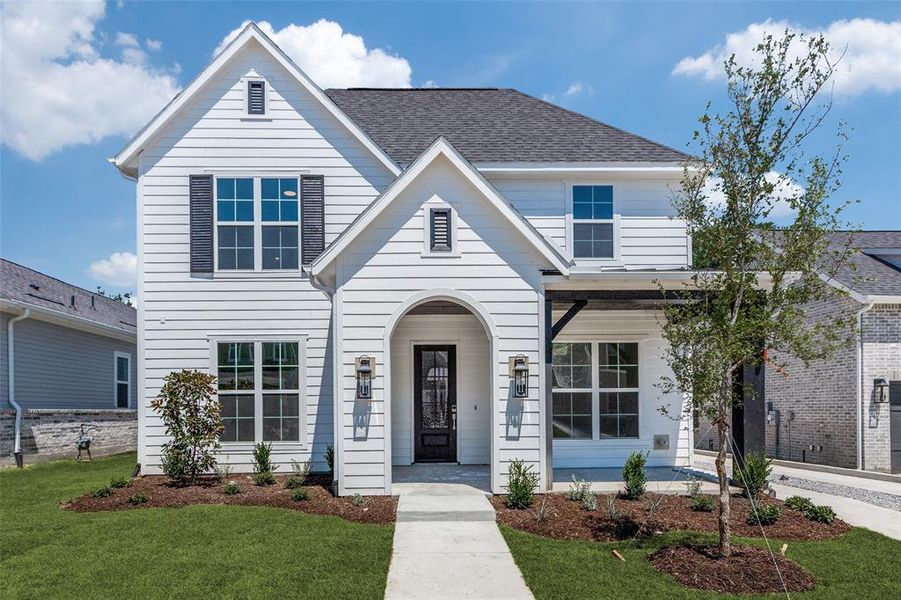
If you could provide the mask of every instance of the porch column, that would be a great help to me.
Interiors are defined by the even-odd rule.
[[[743,457],[750,452],[765,452],[766,445],[765,434],[766,405],[765,390],[765,365],[762,361],[759,365],[745,365],[736,378],[736,383],[739,387],[741,399],[740,404],[733,405],[732,412],[732,435],[737,453],[735,457],[739,464],[743,461]]]
[[[544,474],[546,490],[551,491],[553,484],[553,404],[552,383],[553,373],[552,369],[553,316],[553,301],[546,298],[545,303],[544,330],[544,371],[545,421],[544,425],[545,429],[545,462],[547,466]]]

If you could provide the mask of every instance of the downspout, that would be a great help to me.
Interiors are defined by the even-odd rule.
[[[14,356],[14,324],[21,320],[27,319],[31,314],[31,309],[26,308],[22,314],[13,318],[8,321],[8,335],[7,339],[8,361],[8,396],[9,402],[15,411],[14,440],[14,456],[17,467],[23,468],[23,459],[21,451],[21,429],[22,407],[15,401],[15,379]]]
[[[862,380],[863,376],[863,339],[862,318],[864,313],[871,309],[875,304],[871,302],[856,313],[857,336],[858,336],[856,352],[857,366],[857,437],[857,457],[856,466],[857,470],[863,470],[863,434],[864,430],[863,419],[863,384]]]
[[[333,413],[337,411],[337,407],[338,403],[337,399],[338,393],[337,381],[338,377],[338,357],[335,348],[337,341],[337,321],[335,313],[336,309],[335,304],[335,290],[324,283],[317,276],[310,271],[309,281],[314,288],[324,293],[329,300],[332,310],[332,320],[333,368],[333,396],[332,400],[333,404]],[[336,450],[341,421],[333,416],[333,433],[332,448]],[[337,495],[337,488],[336,484],[339,480],[338,471],[339,465],[337,460],[333,461],[333,488],[332,493]]]

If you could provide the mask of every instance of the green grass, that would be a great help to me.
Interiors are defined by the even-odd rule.
[[[652,598],[722,598],[726,596],[683,588],[676,580],[653,569],[645,557],[661,546],[683,541],[715,540],[714,536],[685,533],[670,533],[627,549],[628,542],[599,543],[550,539],[502,527],[502,532],[525,579],[537,599],[550,598],[607,598],[648,600]],[[887,598],[898,597],[901,560],[901,543],[865,529],[856,529],[834,540],[815,542],[789,542],[787,556],[817,576],[817,588],[806,593],[793,593],[791,598]],[[611,556],[612,549],[618,549],[626,559],[625,563]],[[736,542],[762,545],[764,541],[738,538]],[[775,552],[781,547],[782,541],[770,541]],[[731,596],[746,599],[754,596]]]
[[[173,509],[144,509],[99,513],[77,513],[59,509],[56,503],[106,485],[113,477],[129,475],[136,460],[132,453],[84,464],[67,461],[32,466],[23,470],[7,469],[0,471],[0,598],[64,598],[115,597],[144,598],[181,597],[242,598],[271,597],[347,598],[382,598],[385,587],[393,536],[393,527],[352,523],[333,517],[314,516],[282,509],[233,506],[197,506]]]

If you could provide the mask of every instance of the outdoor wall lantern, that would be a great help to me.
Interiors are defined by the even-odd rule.
[[[526,398],[528,394],[529,366],[528,356],[520,354],[510,358],[510,374],[513,379],[513,398]]]
[[[372,378],[374,375],[374,359],[366,355],[362,355],[356,359],[357,394],[357,398],[368,400],[372,398]]]
[[[889,382],[884,378],[880,378],[874,379],[874,388],[875,394],[874,401],[878,403],[883,403],[888,401]]]

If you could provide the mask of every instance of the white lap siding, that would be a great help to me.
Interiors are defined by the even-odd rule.
[[[487,312],[497,334],[497,344],[487,362],[494,365],[495,379],[491,384],[494,452],[492,467],[497,490],[504,485],[508,463],[520,458],[540,470],[539,344],[541,339],[540,319],[542,314],[540,269],[549,267],[544,260],[443,156],[422,173],[338,259],[338,283],[339,331],[342,371],[339,408],[343,420],[341,447],[343,470],[340,484],[342,493],[384,493],[388,489],[391,442],[386,439],[384,372],[375,377],[372,402],[355,401],[354,358],[364,353],[375,357],[378,365],[385,365],[384,333],[393,314],[415,294],[440,289],[455,290],[472,298]],[[423,258],[423,204],[431,199],[446,202],[456,211],[459,257]],[[507,370],[507,357],[524,353],[536,367],[530,370],[530,396],[524,401],[510,400],[510,380]]]
[[[648,466],[688,465],[690,459],[691,439],[691,418],[681,418],[682,397],[678,394],[664,394],[657,386],[663,376],[672,374],[664,358],[665,343],[661,336],[659,322],[660,314],[653,311],[598,311],[586,309],[580,312],[555,339],[554,343],[572,341],[637,342],[639,346],[639,438],[621,439],[579,440],[555,439],[553,443],[553,465],[560,468],[621,467],[631,451],[649,451]],[[669,435],[670,450],[654,450],[654,435]],[[661,414],[660,407],[667,407],[668,415]],[[554,314],[555,321],[562,316],[563,312]]]
[[[210,336],[306,336],[305,430],[301,444],[273,446],[275,461],[286,471],[292,459],[313,458],[316,470],[325,470],[323,451],[333,440],[332,386],[330,325],[331,305],[323,293],[313,288],[305,277],[270,274],[230,275],[218,272],[211,278],[190,276],[188,175],[210,172],[251,176],[257,173],[323,174],[325,185],[326,243],[331,242],[394,177],[270,56],[252,45],[244,50],[147,146],[140,159],[139,201],[140,321],[141,424],[140,458],[146,474],[159,472],[161,446],[167,439],[159,418],[148,407],[169,372],[181,369],[210,370]],[[266,78],[268,91],[267,119],[243,119],[244,85],[240,77],[253,73]],[[251,469],[249,444],[225,450],[223,459],[241,472]]]
[[[490,371],[489,366],[490,342],[480,321],[474,315],[424,315],[414,314],[403,317],[397,326],[391,340],[391,381],[392,393],[391,419],[392,465],[408,465],[414,463],[413,436],[413,395],[413,344],[453,344],[456,348],[456,400],[457,404],[458,460],[461,464],[490,464]]]

